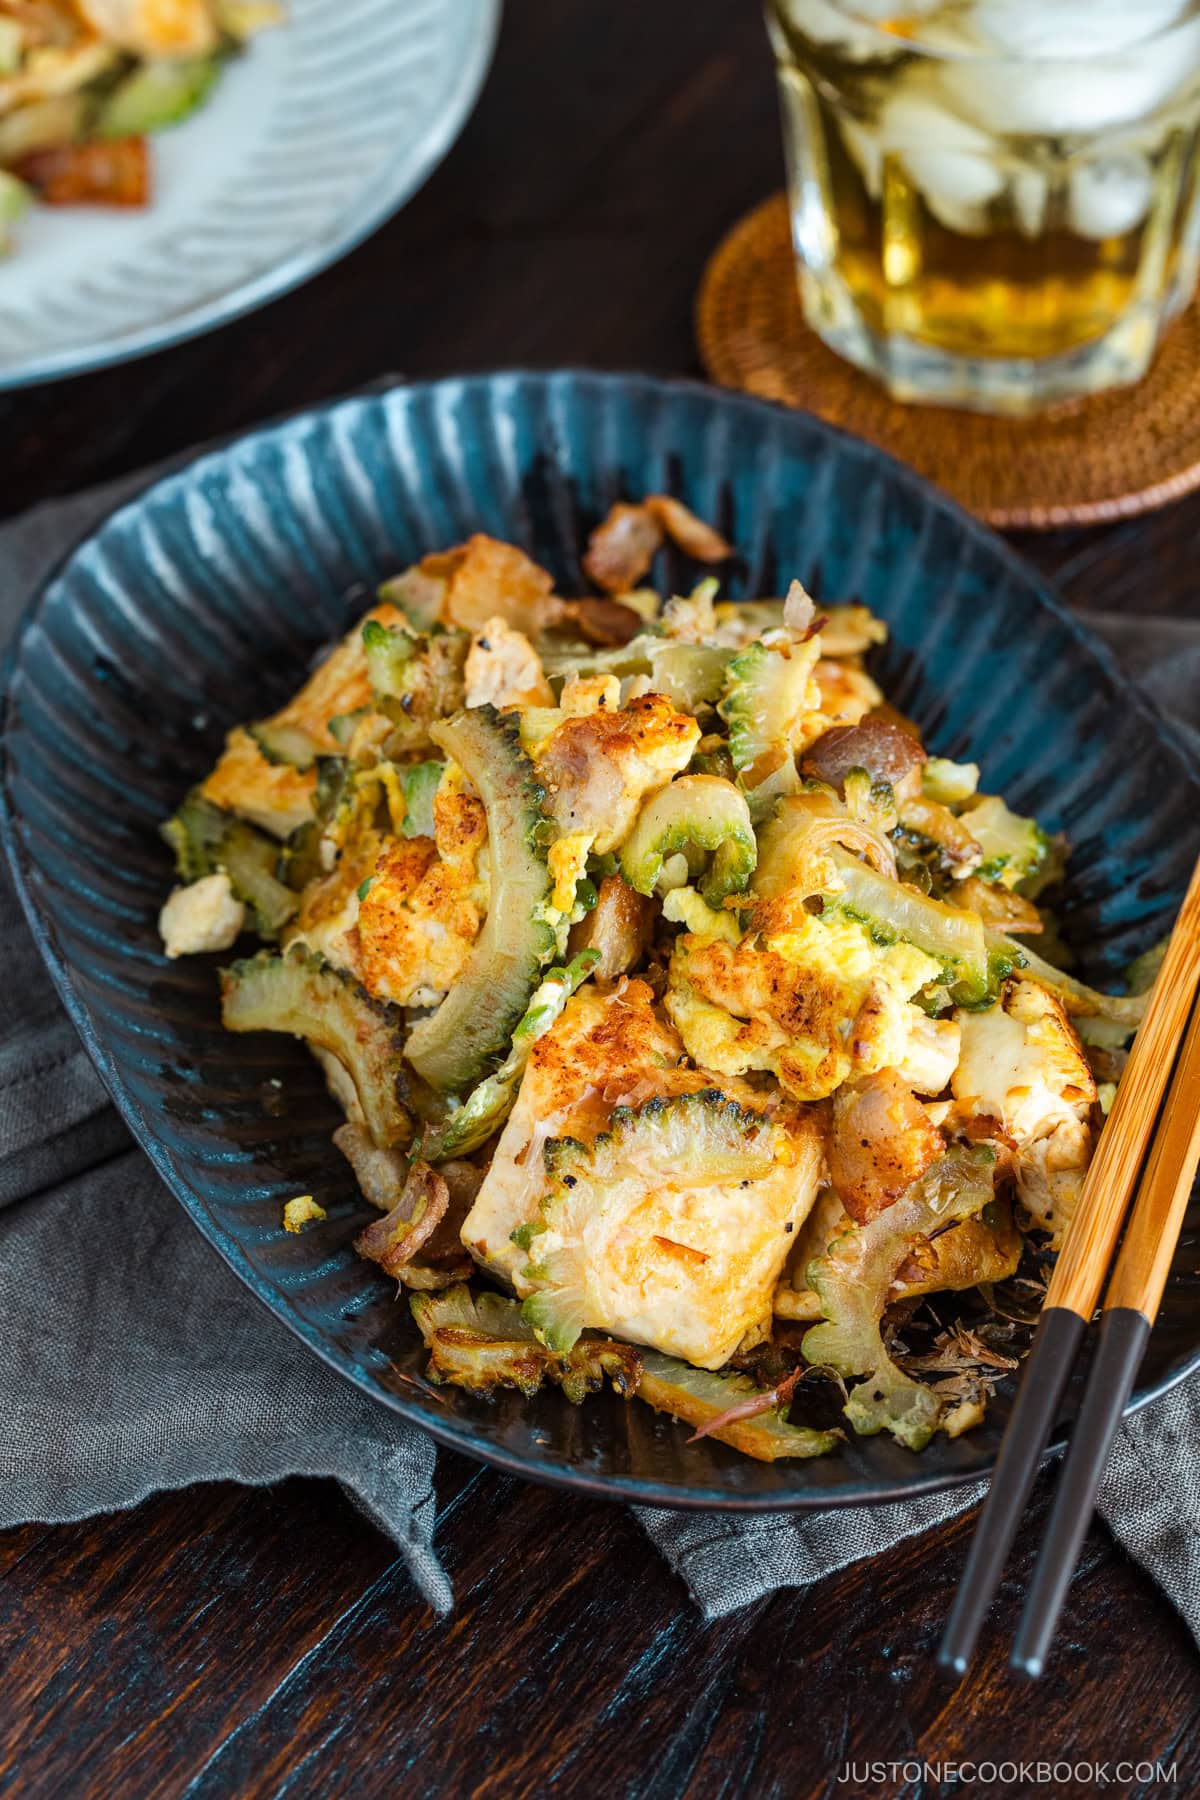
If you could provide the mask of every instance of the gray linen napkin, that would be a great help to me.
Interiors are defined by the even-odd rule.
[[[54,1523],[133,1505],[154,1491],[222,1478],[263,1485],[293,1474],[332,1476],[397,1544],[425,1598],[442,1613],[451,1607],[451,1588],[432,1548],[434,1443],[312,1359],[247,1293],[171,1199],[121,1124],[62,1011],[30,941],[6,872],[0,875],[0,1513],[0,1527],[33,1520]],[[895,1506],[739,1520],[639,1508],[639,1519],[708,1617],[717,1617],[782,1586],[806,1584],[953,1516],[980,1498],[976,1487]],[[1101,1511],[1118,1538],[1160,1583],[1200,1640],[1200,1381],[1181,1388],[1125,1425],[1102,1495]],[[23,600],[66,548],[148,477],[143,475],[34,511],[0,529],[0,639],[8,638]],[[1200,726],[1200,625],[1117,618],[1096,621],[1166,707]]]

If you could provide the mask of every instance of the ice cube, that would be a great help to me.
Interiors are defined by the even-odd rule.
[[[1049,196],[1049,180],[1042,171],[1032,166],[1025,166],[1017,170],[1011,177],[1011,198],[1013,211],[1018,228],[1025,237],[1036,238],[1044,230],[1045,217]]]
[[[1133,153],[1100,158],[1074,170],[1070,179],[1068,212],[1071,227],[1082,236],[1098,239],[1123,235],[1141,223],[1149,208],[1153,192],[1152,168],[1145,158]]]
[[[847,152],[860,171],[868,193],[875,199],[879,199],[882,183],[882,150],[877,129],[866,126],[846,112],[839,112],[835,116]]]
[[[879,139],[884,153],[899,153],[905,169],[935,215],[950,229],[972,235],[987,229],[986,206],[1000,194],[1006,182],[1003,170],[997,166],[997,147],[992,139],[937,103],[928,95],[924,71],[914,67],[906,72],[907,79],[896,86],[881,109]]]
[[[969,122],[997,135],[1060,135],[1098,131],[1144,120],[1193,80],[1200,67],[1200,18],[1193,19],[1139,47],[1105,57],[1069,60],[1021,61],[1004,57],[941,62],[936,68],[943,101]]]
[[[784,18],[811,41],[837,48],[852,62],[892,60],[911,50],[911,46],[902,40],[848,18],[828,0],[782,0],[780,11]],[[861,13],[868,10],[865,5],[855,9]],[[881,6],[880,17],[885,18],[888,14]]]
[[[964,24],[978,52],[1005,54],[1020,58],[1077,61],[1083,51],[1088,57],[1102,57],[1140,45],[1181,19],[1189,8],[1185,0],[1081,0],[977,0]]]

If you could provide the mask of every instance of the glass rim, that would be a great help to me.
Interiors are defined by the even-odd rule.
[[[1188,0],[1181,10],[1142,36],[1101,51],[1074,49],[1057,54],[1006,49],[1000,46],[976,49],[926,42],[920,34],[921,14],[909,14],[905,31],[888,27],[890,23],[861,13],[858,0],[821,0],[824,7],[845,19],[850,26],[875,38],[893,55],[906,51],[931,63],[1013,68],[1100,66],[1120,61],[1162,41],[1200,17],[1200,0]],[[1074,8],[1082,28],[1092,11],[1090,0],[1049,0],[1056,9]],[[1012,12],[1044,16],[1048,8],[1046,0],[1010,0]],[[768,0],[768,9],[780,16],[785,25],[794,23],[803,31],[803,21],[791,19],[786,0]]]

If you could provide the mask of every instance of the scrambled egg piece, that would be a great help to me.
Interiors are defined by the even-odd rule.
[[[547,864],[554,883],[550,903],[561,914],[570,914],[575,904],[577,882],[586,874],[586,864],[592,841],[591,834],[584,832],[566,834],[552,844],[547,853]]]
[[[429,1006],[441,999],[463,969],[482,922],[480,910],[438,856],[433,839],[417,837],[392,841],[385,848],[358,909],[359,966],[364,987],[374,997],[404,1005]]]
[[[381,833],[370,827],[354,831],[340,849],[335,866],[328,874],[308,884],[303,893],[299,909],[284,938],[287,945],[303,941],[309,949],[324,956],[333,966],[349,970],[362,979],[358,926],[361,886],[375,875],[385,841]],[[428,844],[429,839],[413,840]]]
[[[726,1075],[768,1070],[799,1100],[823,1099],[850,1076],[894,1067],[909,1086],[927,1093],[940,1091],[958,1059],[959,1030],[953,1022],[929,1020],[911,1001],[912,995],[941,974],[937,961],[909,944],[877,945],[857,922],[835,914],[823,918],[801,913],[793,929],[769,940],[746,938],[736,945],[681,935],[672,955],[666,1005],[693,1060]]]
[[[821,609],[825,619],[821,634],[823,653],[827,656],[837,658],[857,656],[888,640],[889,632],[885,622],[860,603],[833,604]]]
[[[394,628],[407,628],[408,621],[402,609],[384,600],[365,612],[335,649],[320,664],[293,698],[274,718],[273,723],[292,725],[306,732],[320,751],[335,753],[339,746],[327,727],[330,718],[352,712],[372,701],[372,693],[362,636],[363,627],[370,621]]]
[[[585,715],[565,718],[541,745],[536,758],[537,770],[547,789],[548,807],[562,834],[588,833],[592,848],[602,854],[617,849],[634,826],[642,801],[686,767],[701,736],[699,724],[660,694],[644,694],[615,713],[602,707]]]
[[[878,686],[863,670],[852,663],[823,657],[815,665],[814,674],[821,696],[821,710],[835,724],[858,724],[869,711],[883,703],[884,697]]]
[[[70,95],[105,72],[119,60],[119,46],[85,36],[78,41],[33,41],[32,46],[13,72],[0,75],[0,119],[19,108],[61,95]],[[61,21],[62,39],[73,28],[68,22]],[[7,10],[0,10],[0,21],[7,21],[10,16]],[[54,15],[49,15],[52,31]]]
[[[224,753],[200,789],[204,797],[225,810],[232,811],[281,840],[310,820],[316,784],[316,770],[300,771],[285,764],[270,764],[247,731],[238,726],[228,734]]]
[[[499,615],[488,618],[474,636],[465,663],[466,707],[491,704],[497,708],[553,705],[554,697],[536,651],[524,633],[511,627]]]
[[[581,1223],[568,1248],[586,1291],[586,1323],[715,1369],[725,1362],[745,1337],[762,1333],[769,1318],[773,1290],[796,1230],[816,1195],[822,1161],[819,1131],[811,1116],[789,1107],[764,1124],[758,1160],[725,1177],[704,1166],[703,1145],[691,1170],[686,1153],[666,1168],[636,1148],[622,1165],[619,1178],[571,1199]],[[533,1048],[517,1102],[461,1234],[473,1256],[528,1295],[540,1285],[524,1273],[528,1256],[510,1242],[512,1231],[535,1220],[550,1185],[543,1154],[546,1139],[568,1137],[593,1145],[619,1106],[641,1107],[648,1100],[714,1089],[711,1074],[679,1066],[681,1046],[674,1032],[656,1016],[649,986],[634,979],[605,994],[587,984]],[[723,1093],[758,1111],[763,1101],[737,1082],[723,1082]],[[552,1227],[536,1239],[538,1257],[552,1256],[565,1246]]]
[[[1059,1241],[1073,1214],[1092,1151],[1090,1110],[1098,1092],[1081,1044],[1059,1000],[1033,980],[1016,980],[1007,984],[1000,1001],[987,1011],[957,1013],[962,1035],[961,1057],[951,1082],[958,1117],[967,1122],[988,1121],[1014,1145],[1014,1170],[1019,1197],[1033,1218]]]
[[[245,922],[245,906],[235,898],[227,873],[219,872],[201,878],[189,885],[175,888],[159,913],[159,929],[168,959],[227,949],[234,943]]]
[[[316,769],[301,771],[283,764],[273,764],[262,754],[252,736],[239,726],[229,734],[222,757],[201,787],[204,797],[282,839],[313,816],[311,803],[316,785]],[[296,728],[308,735],[318,753],[338,753],[340,747],[327,728],[330,719],[367,705],[372,697],[362,640],[362,626],[370,619],[386,625],[405,625],[405,615],[395,605],[384,601],[367,612],[288,703],[269,723]]]
[[[583,717],[599,710],[618,711],[621,701],[621,681],[614,675],[599,674],[592,676],[571,676],[563,684],[559,705],[563,717]]]
[[[393,836],[374,825],[374,806],[354,819],[346,836],[322,844],[333,866],[305,888],[297,915],[284,942],[302,942],[337,967],[351,971],[375,997],[402,1004],[431,1005],[441,998],[460,972],[479,932],[489,899],[486,814],[458,765],[447,763],[433,801],[434,836]]]
[[[360,891],[357,919],[358,966],[363,984],[371,996],[404,1005],[425,1006],[437,1004],[460,974],[475,943],[487,909],[489,888],[485,849],[487,834],[486,816],[481,800],[467,792],[451,767],[433,801],[435,836],[392,839],[385,844],[369,882]]]
[[[134,55],[159,58],[208,55],[218,47],[217,8],[207,0],[75,0],[79,14],[98,33]]]
[[[686,883],[667,891],[662,900],[662,916],[669,922],[684,924],[694,943],[705,943],[716,940],[736,945],[741,936],[736,917],[731,911],[711,909],[697,890]]]
[[[285,1203],[283,1210],[283,1225],[286,1232],[300,1234],[308,1224],[324,1220],[327,1216],[327,1210],[316,1202],[314,1197],[308,1194],[296,1196]]]

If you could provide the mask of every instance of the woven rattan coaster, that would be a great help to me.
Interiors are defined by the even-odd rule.
[[[998,527],[1042,529],[1114,520],[1156,508],[1200,486],[1200,303],[1192,305],[1169,331],[1149,375],[1136,387],[1069,404],[1033,420],[1012,420],[945,408],[900,405],[861,372],[829,350],[803,321],[797,288],[785,195],[776,195],[741,220],[718,247],[705,271],[696,306],[699,345],[707,370],[716,382],[804,408],[879,445],[939,484],[972,512]]]

